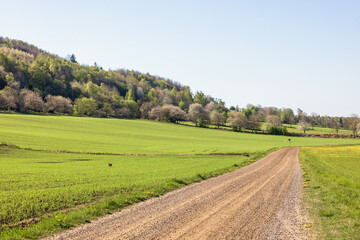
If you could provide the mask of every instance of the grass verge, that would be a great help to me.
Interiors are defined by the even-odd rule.
[[[338,146],[334,147],[305,147],[300,150],[300,164],[303,169],[304,181],[304,198],[305,204],[309,211],[310,217],[313,222],[311,231],[316,239],[360,239],[360,146]]]

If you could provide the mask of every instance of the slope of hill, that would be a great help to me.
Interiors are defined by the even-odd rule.
[[[178,111],[187,110],[190,104],[197,102],[204,104],[214,102],[223,106],[225,104],[199,92],[194,98],[188,86],[184,86],[165,78],[122,69],[116,70],[105,70],[95,64],[91,66],[77,64],[74,54],[68,59],[63,59],[24,42],[0,37],[0,90],[2,89],[0,96],[0,109],[8,110],[59,113],[73,113],[77,115],[83,115],[105,117],[136,118],[140,117],[147,118],[151,109],[157,106],[170,105],[179,106]]]

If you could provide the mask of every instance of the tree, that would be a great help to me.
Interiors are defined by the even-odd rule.
[[[95,116],[96,111],[98,107],[98,104],[94,99],[90,98],[91,99],[84,97],[76,99],[73,108],[74,115],[83,116]]]
[[[152,109],[152,107],[150,103],[149,102],[145,102],[140,106],[139,111],[140,109],[140,117],[145,119],[149,118],[149,114]]]
[[[5,110],[15,110],[17,109],[18,101],[18,92],[15,90],[7,86],[1,91],[0,92],[0,109]]]
[[[289,124],[292,124],[294,120],[294,114],[292,109],[288,108],[284,108],[281,113],[281,122]]]
[[[158,116],[156,117],[161,120],[170,121],[176,123],[179,121],[181,121],[186,120],[187,116],[186,112],[179,108],[179,107],[171,105],[164,105],[164,106],[160,108],[160,111],[156,110],[154,110],[153,114]]]
[[[149,102],[153,105],[151,106],[155,106],[158,105],[159,101],[157,97],[157,94],[155,89],[153,88],[151,88],[148,93],[147,96],[147,97],[149,100]]]
[[[161,107],[157,106],[157,107],[152,108],[149,114],[149,117],[153,119],[158,119],[156,120],[160,121],[162,116],[161,110]]]
[[[333,119],[332,126],[335,130],[338,136],[339,130],[341,127],[341,125],[339,117],[336,117]]]
[[[37,112],[41,112],[43,111],[45,106],[44,102],[40,96],[39,93],[26,89],[23,89],[20,94],[21,98],[21,106],[24,110],[28,110]]]
[[[303,131],[305,135],[306,130],[307,131],[310,130],[310,124],[308,122],[304,121],[300,121],[298,125],[299,129]]]
[[[359,118],[358,115],[354,114],[352,114],[350,118],[347,120],[349,121],[348,125],[348,129],[352,131],[353,133],[354,138],[358,137],[357,136],[357,126],[360,121],[359,122]]]
[[[318,118],[320,117],[319,114],[315,113],[312,113],[309,119],[310,119],[310,124],[312,127],[313,130],[314,128],[318,123]]]
[[[179,107],[183,110],[185,110],[187,106],[185,102],[181,101],[179,103]]]
[[[206,103],[205,110],[210,113],[214,111],[216,108],[217,110],[217,105],[216,103],[212,101],[213,102],[211,102],[207,104]]]
[[[135,101],[135,95],[132,89],[130,88],[126,94],[125,99],[126,100],[130,100]]]
[[[269,126],[274,127],[279,127],[281,126],[281,122],[279,117],[275,115],[270,115],[266,117],[266,121]]]
[[[122,100],[121,99],[120,104],[122,108],[126,108],[130,110],[130,117],[132,118],[136,118],[138,115],[138,110],[139,108],[137,102],[136,102],[132,100]]]
[[[197,103],[203,105],[201,106],[205,106],[205,105],[207,102],[207,98],[203,92],[201,90],[200,92],[196,92],[195,96],[194,97],[194,103]]]
[[[246,127],[247,123],[247,119],[245,115],[241,112],[234,111],[230,111],[228,115],[228,119],[227,121],[232,127],[235,131],[240,131],[241,133],[242,128]]]
[[[198,125],[200,120],[203,119],[207,119],[207,113],[201,104],[197,103],[196,103],[189,105],[189,111],[188,113],[190,120],[194,122],[197,127]]]
[[[76,58],[74,54],[71,54],[69,58],[70,62],[77,63]]]
[[[186,112],[179,107],[175,106],[172,105],[170,109],[170,118],[169,120],[176,123],[180,121],[183,121],[187,119],[187,115]]]
[[[252,116],[251,114],[247,123],[247,128],[253,131],[254,132],[255,130],[255,132],[261,129],[261,123],[258,115],[252,114]]]
[[[62,113],[69,114],[72,112],[73,108],[71,101],[69,98],[65,98],[61,96],[57,96],[47,95],[46,99],[45,110],[46,112],[53,113]]]
[[[222,125],[223,125],[226,119],[225,116],[216,110],[213,110],[210,115],[210,121],[219,128],[221,124]]]

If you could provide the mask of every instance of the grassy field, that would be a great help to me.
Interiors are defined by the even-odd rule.
[[[311,134],[336,134],[336,130],[332,128],[318,127],[314,127],[314,129],[311,128],[310,130],[306,131],[306,133]],[[283,125],[287,127],[289,133],[302,133],[304,132],[300,129],[298,129],[296,125],[285,124]],[[345,129],[339,129],[339,135],[352,135],[352,131]]]
[[[336,134],[336,130],[332,128],[319,127],[315,126],[314,128],[310,127],[310,128],[311,129],[306,131],[307,134]],[[303,130],[299,129],[297,125],[283,124],[283,126],[287,127],[288,132],[291,133],[303,133]],[[339,129],[339,135],[353,135],[352,131],[345,129]],[[190,126],[195,126],[194,122],[185,121],[180,123],[183,125]],[[232,128],[229,126],[220,126],[219,129],[224,130],[232,131]],[[264,123],[262,123],[260,129],[260,130],[265,132],[268,126]],[[212,129],[217,129],[219,128],[215,125],[210,124],[208,127]],[[242,129],[242,131],[248,133],[252,133],[252,131],[247,129]]]
[[[38,238],[75,225],[89,221],[99,216],[116,211],[133,203],[162,194],[178,187],[227,172],[249,164],[264,155],[270,149],[278,147],[341,144],[350,144],[360,142],[353,139],[292,138],[289,144],[288,137],[254,134],[249,134],[190,127],[173,124],[139,120],[131,120],[84,118],[61,116],[44,116],[13,114],[0,114],[0,143],[7,143],[0,145],[0,239]],[[251,157],[236,155],[213,155],[222,153],[250,153]],[[107,166],[112,163],[112,167]]]
[[[313,222],[313,230],[318,239],[360,239],[360,146],[343,146],[341,147],[327,147],[303,148],[300,153],[300,160],[305,173],[304,177],[305,181],[305,195],[306,205],[310,210],[310,215]]]
[[[113,153],[146,154],[212,153],[235,153],[263,151],[275,147],[290,146],[286,136],[277,136],[239,133],[183,126],[174,124],[140,120],[130,120],[87,118],[60,116],[45,116],[10,114],[0,114],[0,142],[17,145],[22,148],[28,148],[40,150],[58,150],[80,152]],[[317,145],[332,144],[346,144],[359,142],[359,140],[347,139],[330,139],[295,137],[291,137],[291,146]]]

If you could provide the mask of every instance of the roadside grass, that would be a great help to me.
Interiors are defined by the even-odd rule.
[[[279,136],[241,133],[182,126],[178,124],[164,123],[142,120],[132,120],[89,118],[62,116],[46,116],[15,114],[0,114],[0,142],[17,145],[21,148],[26,148],[42,150],[102,153],[137,154],[176,154],[183,153],[187,154],[220,153],[235,153],[264,151],[274,147],[322,145],[347,144],[359,143],[359,139],[332,139],[297,137],[292,137],[290,144],[287,136]]]
[[[300,152],[300,160],[304,173],[305,205],[309,210],[310,216],[313,221],[313,232],[316,238],[321,239],[360,239],[360,146],[338,146],[336,147],[310,147],[302,148]]]
[[[2,148],[0,152],[0,164],[2,168],[0,175],[0,226],[1,230],[0,239],[34,239],[51,234],[90,221],[99,216],[112,213],[136,202],[161,195],[169,191],[185,185],[222,174],[245,166],[265,156],[272,150],[257,153],[250,157],[235,155],[202,155],[180,156],[175,155],[163,156],[115,156],[59,153]],[[108,167],[108,163],[113,163],[112,167]]]

